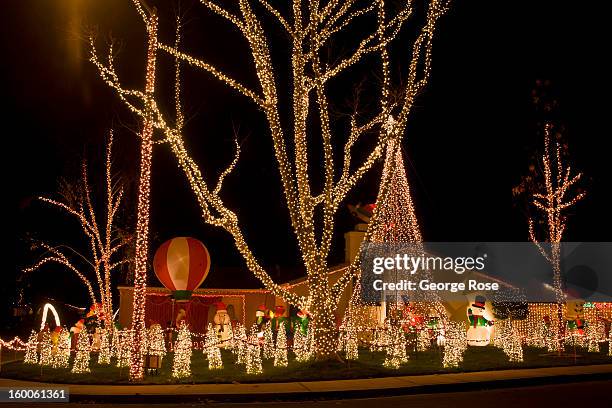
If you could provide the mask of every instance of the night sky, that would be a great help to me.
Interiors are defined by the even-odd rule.
[[[576,241],[610,241],[610,203],[606,194],[612,182],[610,167],[610,76],[609,49],[610,27],[605,15],[587,2],[455,0],[451,11],[441,20],[435,45],[431,82],[414,107],[403,145],[414,200],[426,241],[523,241],[528,238],[525,214],[510,192],[527,171],[531,155],[542,146],[540,123],[545,117],[531,99],[536,81],[547,81],[546,92],[558,105],[550,116],[564,128],[575,170],[584,171],[588,197],[571,211],[566,239]],[[133,226],[138,155],[137,122],[100,79],[88,60],[87,33],[94,30],[101,50],[112,36],[118,43],[117,67],[127,87],[143,87],[144,26],[128,0],[14,0],[4,2],[0,18],[0,77],[3,100],[3,161],[6,247],[7,255],[0,280],[2,315],[21,287],[26,300],[37,306],[43,295],[85,307],[87,294],[72,275],[52,266],[17,282],[21,269],[38,259],[28,243],[31,238],[83,246],[74,221],[32,199],[40,195],[54,195],[59,177],[76,178],[81,158],[89,158],[93,184],[101,164],[105,136],[111,127],[116,133],[115,165],[128,185],[124,222]],[[299,257],[282,200],[279,179],[264,118],[249,101],[205,74],[185,67],[185,97],[188,146],[206,174],[216,175],[231,160],[233,129],[237,130],[243,153],[235,173],[227,181],[223,195],[229,206],[237,211],[255,253],[280,283],[300,276]],[[202,240],[211,252],[213,267],[204,287],[254,287],[258,284],[245,268],[228,235],[201,222],[197,203],[167,146],[155,148],[152,181],[152,248],[174,236],[192,236]],[[185,19],[185,47],[257,89],[246,45],[229,25],[194,2],[183,1],[179,10]],[[359,186],[348,202],[371,201],[376,196],[380,165]],[[342,235],[355,224],[346,210],[338,211],[337,237],[331,263],[344,259]],[[159,1],[163,40],[172,43],[176,2]],[[167,58],[159,63],[159,99],[171,100],[172,60]],[[398,77],[405,71],[411,30],[405,30],[396,46],[393,68]],[[338,115],[347,112],[346,88],[360,79],[359,72],[343,80],[332,90]],[[282,62],[284,37],[277,30],[272,30],[272,54]],[[287,82],[281,71],[279,89]]]

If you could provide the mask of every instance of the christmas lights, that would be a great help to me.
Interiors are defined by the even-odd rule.
[[[71,342],[70,333],[67,329],[62,328],[59,334],[57,342],[57,349],[53,359],[52,368],[68,368],[71,351]]]
[[[53,358],[52,353],[53,345],[50,334],[49,330],[42,330],[40,333],[40,342],[39,340],[40,351],[39,364],[42,366],[51,366],[53,362]]]
[[[275,349],[274,358],[274,366],[285,367],[288,365],[287,348],[287,340],[286,333],[285,322],[281,322],[278,328],[277,332]]]
[[[261,353],[261,349],[257,335],[257,331],[254,326],[248,338],[247,348],[246,369],[246,374],[260,374],[263,372],[262,363]]]
[[[180,325],[177,339],[174,346],[174,356],[172,372],[172,376],[176,378],[181,378],[190,377],[191,373],[192,340],[190,331],[185,321],[182,321]]]
[[[108,138],[105,157],[105,225],[99,226],[98,221],[99,213],[97,213],[92,197],[92,190],[89,181],[87,162],[82,163],[81,179],[79,184],[73,185],[63,181],[60,192],[64,200],[56,200],[43,197],[38,198],[43,202],[63,211],[78,220],[83,233],[88,240],[90,254],[87,256],[66,245],[52,246],[43,242],[37,244],[46,251],[42,259],[32,266],[23,270],[27,273],[33,272],[48,263],[57,263],[72,271],[86,286],[92,305],[101,304],[101,309],[96,311],[96,317],[107,325],[111,324],[113,312],[112,305],[112,297],[111,274],[120,266],[128,262],[127,258],[117,258],[118,254],[129,242],[129,238],[120,235],[116,226],[118,213],[123,197],[123,187],[115,178],[112,171],[112,155],[113,133],[111,130]],[[50,309],[54,315],[56,324],[59,327],[59,318],[56,311],[50,304],[45,304],[42,326]],[[86,260],[85,265],[89,265],[90,271],[79,269],[73,259]],[[97,287],[97,294],[92,281],[94,277]]]
[[[552,143],[552,124],[546,123],[544,131],[544,153],[542,157],[543,170],[542,185],[531,186],[531,203],[544,214],[546,225],[545,241],[550,243],[550,248],[547,252],[542,246],[536,235],[534,218],[529,217],[528,222],[529,237],[532,242],[537,245],[541,253],[552,266],[553,274],[553,286],[557,303],[557,349],[560,353],[563,349],[563,339],[565,331],[565,323],[563,315],[563,308],[566,298],[563,288],[561,273],[561,259],[560,246],[566,227],[566,217],[563,213],[569,208],[585,197],[586,193],[580,192],[571,198],[565,198],[572,186],[575,186],[582,176],[582,172],[572,176],[571,167],[565,165],[560,143],[556,140]]]
[[[263,339],[264,337],[263,348],[263,359],[269,359],[274,358],[275,354],[274,349],[274,342],[273,333],[270,319],[265,325]]]
[[[38,347],[38,343],[37,336],[36,332],[32,330],[30,335],[26,344],[26,353],[24,357],[24,364],[36,364],[38,361],[38,353],[37,351]]]
[[[100,328],[98,331],[100,342],[98,358],[98,364],[105,365],[110,364],[111,360],[111,351],[109,342],[109,338],[108,331],[104,328]]]
[[[166,353],[166,349],[164,336],[164,332],[159,324],[155,324],[148,328],[148,341],[147,339],[148,349],[147,354],[153,356],[159,356],[160,360],[164,357]]]
[[[76,353],[71,372],[77,374],[82,373],[86,373],[90,372],[90,356],[91,346],[90,342],[89,335],[86,328],[83,328],[78,334],[76,349]]]
[[[466,329],[464,323],[460,322],[448,321],[445,331],[445,343],[443,357],[443,366],[446,368],[458,367],[460,362],[463,360],[463,353],[467,347]]]
[[[207,329],[204,350],[207,356],[210,370],[223,368],[223,364],[219,347],[219,339],[211,323],[209,323]]]
[[[148,179],[150,154],[152,126],[160,130],[186,176],[199,204],[204,222],[225,229],[232,237],[247,266],[269,291],[296,306],[309,310],[313,317],[310,346],[318,358],[331,358],[336,350],[336,330],[334,314],[345,287],[358,272],[357,260],[334,285],[329,280],[327,259],[333,235],[335,214],[348,194],[382,156],[388,140],[402,138],[416,95],[426,86],[430,75],[432,42],[438,20],[447,11],[447,1],[432,0],[425,14],[425,22],[418,32],[412,52],[401,100],[391,101],[389,95],[391,87],[388,48],[412,13],[412,2],[407,0],[393,17],[387,17],[384,0],[372,0],[360,8],[353,2],[330,2],[325,7],[315,2],[293,4],[291,20],[265,0],[261,0],[264,10],[272,15],[289,34],[291,45],[291,84],[285,88],[291,90],[292,107],[287,130],[283,128],[277,85],[279,68],[273,65],[262,17],[257,15],[250,2],[243,0],[238,1],[238,15],[211,0],[201,0],[205,6],[235,26],[247,42],[251,53],[260,90],[252,90],[222,72],[208,63],[178,49],[178,36],[175,47],[156,42],[156,15],[147,16],[139,4],[135,3],[146,24],[149,37],[149,52],[147,58],[147,88],[143,91],[123,89],[112,64],[112,56],[105,65],[97,57],[93,41],[91,59],[105,82],[112,88],[131,111],[143,118],[145,124],[142,136],[141,185],[139,199],[134,316],[136,339],[132,355],[131,379],[142,377],[141,359],[138,353],[144,313],[144,286],[148,208]],[[253,254],[244,237],[237,214],[226,206],[220,196],[220,186],[212,190],[185,146],[180,119],[174,127],[165,119],[153,94],[154,67],[156,50],[160,50],[179,61],[206,72],[251,99],[264,114],[269,126],[283,191],[308,278],[309,294],[303,297],[275,283]],[[384,81],[381,92],[380,109],[360,125],[354,117],[346,140],[341,178],[335,180],[336,167],[333,155],[332,124],[327,89],[331,80],[362,61],[369,55],[380,55]],[[350,28],[354,20],[370,14],[377,15],[375,27],[363,36],[351,52],[333,65],[323,59],[325,49],[336,34]],[[323,144],[323,163],[324,187],[320,194],[313,193],[308,174],[309,124],[307,119],[311,110],[316,111]],[[361,136],[371,132],[378,132],[377,141],[365,160],[353,169],[351,165],[351,148]],[[293,151],[296,159],[290,160],[287,133],[293,133]],[[391,130],[384,128],[393,110],[398,116]],[[216,184],[221,185],[222,180],[236,165],[235,159]],[[319,204],[323,209],[321,223],[317,218]],[[175,79],[175,99],[181,82]],[[318,235],[315,225],[323,225]]]

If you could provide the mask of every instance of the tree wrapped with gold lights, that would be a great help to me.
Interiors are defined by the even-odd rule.
[[[50,333],[48,329],[41,330],[39,343],[40,345],[40,353],[39,364],[42,366],[51,366],[53,361],[52,351],[53,347],[53,343],[52,342]]]
[[[99,333],[100,341],[99,351],[98,358],[98,364],[103,365],[110,364],[111,360],[111,351],[108,331],[104,328],[100,328],[98,332]]]
[[[192,341],[191,337],[191,333],[185,321],[182,321],[179,328],[177,339],[174,346],[174,355],[172,372],[172,376],[176,378],[182,378],[189,377],[191,373]]]
[[[52,368],[65,368],[69,367],[69,362],[71,351],[71,345],[70,332],[64,328],[62,328],[59,334],[57,342],[57,350],[53,358]]]
[[[160,325],[159,324],[155,324],[148,328],[148,339],[147,341],[148,349],[147,353],[150,355],[157,356],[161,359],[165,356],[166,352],[166,348],[165,344],[164,333]]]
[[[293,353],[294,351],[296,361],[300,362],[304,362],[310,360],[310,351],[308,346],[307,335],[303,334],[302,330],[296,330],[294,334],[293,345]]]
[[[153,128],[161,130],[160,142],[168,144],[188,180],[200,206],[203,221],[228,231],[251,272],[275,295],[312,314],[313,348],[317,358],[331,358],[336,352],[336,328],[334,318],[340,296],[359,269],[358,257],[334,284],[328,280],[328,258],[334,234],[335,216],[348,194],[383,155],[388,141],[402,139],[416,97],[425,88],[430,75],[433,37],[439,20],[447,10],[447,0],[429,0],[424,15],[425,21],[417,30],[407,66],[407,76],[398,82],[391,75],[392,43],[414,12],[413,1],[407,0],[398,8],[387,5],[384,0],[370,0],[363,2],[331,0],[323,4],[316,1],[294,2],[287,16],[267,0],[261,0],[258,8],[250,0],[239,0],[236,6],[211,0],[201,0],[205,7],[234,26],[247,43],[258,83],[256,89],[243,84],[202,59],[179,48],[179,35],[173,45],[157,39],[157,15],[152,11],[146,12],[138,1],[133,1],[146,26],[148,35],[147,79],[144,91],[124,88],[114,68],[112,50],[106,64],[98,57],[93,39],[91,58],[103,79],[143,122],[141,157],[141,185],[139,197],[134,318],[137,340],[143,328],[144,303],[144,283],[147,240],[149,175]],[[306,297],[276,283],[254,255],[244,236],[237,212],[228,207],[221,196],[223,181],[236,166],[240,151],[238,144],[235,157],[215,182],[208,180],[187,149],[183,133],[183,118],[180,102],[180,63],[204,71],[247,98],[263,113],[270,132],[284,196],[306,271],[309,291]],[[333,103],[329,90],[333,81],[366,60],[379,62],[374,83],[381,83],[374,106],[369,115],[359,114],[357,108],[348,120],[336,119],[331,114]],[[155,63],[158,53],[175,59],[175,86],[176,118],[166,117],[159,107],[163,105],[154,94]],[[270,52],[271,32],[262,13],[269,13],[287,35],[291,56],[289,69],[275,65]],[[371,30],[361,30],[352,46],[343,41],[341,51],[335,47],[334,37],[353,28],[354,22],[361,19],[371,20]],[[368,134],[374,134],[375,143],[361,163],[354,163],[352,149]],[[323,144],[320,163],[309,163],[309,153],[315,144]],[[308,175],[311,170],[322,169],[323,187],[318,189]],[[131,377],[142,378],[142,361],[133,357]],[[279,88],[279,72],[291,72],[290,81]],[[281,95],[290,94],[291,110],[282,109]],[[376,211],[366,236],[368,241],[376,224]],[[342,157],[336,157],[334,146],[344,145]],[[344,129],[344,140],[336,140],[337,131],[331,129]],[[285,111],[290,113],[286,121],[281,119]],[[308,119],[317,114],[317,121]]]
[[[60,200],[40,197],[40,201],[58,209],[77,220],[84,235],[88,242],[89,254],[84,254],[67,245],[53,246],[44,242],[35,243],[45,251],[41,259],[34,265],[24,270],[25,273],[30,273],[49,263],[59,264],[73,273],[86,286],[92,305],[102,304],[101,310],[97,310],[97,317],[102,319],[107,325],[111,324],[113,314],[112,303],[112,275],[120,266],[130,261],[127,257],[121,257],[122,251],[130,241],[129,235],[118,227],[118,216],[124,193],[123,186],[112,169],[112,155],[113,135],[112,130],[107,140],[104,171],[105,183],[104,212],[97,208],[94,201],[87,162],[83,162],[81,168],[81,180],[75,184],[62,179],[60,186]]]
[[[83,328],[78,334],[76,349],[76,353],[71,372],[77,374],[82,373],[86,373],[90,372],[90,357],[91,345],[88,332],[86,328]]]
[[[287,348],[287,339],[286,335],[285,322],[281,322],[277,331],[274,358],[274,366],[286,367],[288,365]]]
[[[536,174],[536,166],[532,166],[534,174],[525,177],[522,184],[513,190],[516,195],[525,191],[529,193],[531,203],[542,215],[541,222],[537,222],[535,217],[528,217],[528,224],[529,238],[539,249],[541,253],[550,264],[553,272],[553,285],[557,306],[556,346],[559,353],[563,351],[563,341],[565,334],[564,306],[566,301],[561,274],[561,245],[567,224],[566,211],[585,197],[586,193],[579,190],[575,193],[571,193],[582,177],[582,173],[573,174],[571,166],[567,165],[567,144],[562,145],[559,140],[560,134],[553,132],[552,125],[547,123],[544,129],[544,151],[542,157],[542,174]],[[543,240],[536,235],[536,224],[544,224],[544,236]],[[540,243],[545,241],[549,244],[547,248]]]
[[[261,352],[261,348],[257,334],[257,330],[254,325],[248,338],[247,345],[246,372],[248,374],[260,374],[263,372]]]
[[[467,347],[467,341],[465,324],[462,322],[449,321],[446,322],[445,333],[445,341],[442,364],[446,368],[451,368],[458,367],[463,360],[463,354]]]
[[[38,341],[36,332],[32,330],[30,335],[26,344],[26,352],[24,358],[24,364],[34,364],[38,363]]]
[[[205,339],[204,350],[207,356],[208,361],[210,370],[223,368],[221,353],[219,347],[219,339],[216,332],[211,324],[209,322],[208,326]]]
[[[235,335],[234,353],[236,354],[236,360],[237,364],[246,364],[247,360],[248,349],[247,344],[247,338],[246,329],[243,324],[238,324],[236,328]]]
[[[132,341],[132,336],[130,330],[121,330],[117,332],[116,357],[116,366],[121,368],[122,367],[129,367],[130,363],[129,359]]]
[[[274,358],[275,354],[274,347],[274,340],[272,328],[271,321],[268,321],[265,325],[264,332],[263,355],[263,359],[269,359]]]

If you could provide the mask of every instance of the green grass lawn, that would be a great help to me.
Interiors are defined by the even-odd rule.
[[[337,361],[297,363],[290,352],[289,366],[282,368],[274,367],[272,361],[264,360],[263,365],[264,373],[260,375],[246,375],[243,365],[236,365],[232,353],[222,350],[224,368],[220,370],[208,370],[208,364],[201,351],[194,351],[192,358],[192,377],[179,380],[172,378],[172,354],[167,355],[163,361],[163,366],[158,375],[147,375],[143,382],[149,384],[259,382],[275,382],[365,378],[389,376],[517,368],[560,366],[564,365],[612,363],[612,357],[607,357],[607,346],[602,344],[602,353],[588,353],[584,350],[576,350],[578,357],[560,357],[547,355],[543,349],[524,348],[524,363],[510,363],[502,351],[491,346],[483,347],[469,347],[464,355],[464,361],[458,369],[444,369],[441,364],[441,352],[434,350],[411,355],[409,362],[403,365],[397,370],[386,369],[381,365],[386,355],[382,352],[371,352],[362,348],[359,360],[344,363]],[[128,369],[98,365],[96,356],[92,353],[91,374],[72,374],[69,369],[55,369],[33,365],[26,365],[21,362],[8,363],[2,366],[0,377],[62,383],[99,384],[128,384]]]

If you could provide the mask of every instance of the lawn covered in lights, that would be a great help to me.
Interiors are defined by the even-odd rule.
[[[147,384],[261,382],[277,382],[346,379],[468,371],[476,371],[500,369],[612,363],[612,357],[607,356],[606,346],[598,353],[589,353],[585,350],[576,349],[576,358],[569,354],[574,352],[573,348],[567,347],[568,356],[560,357],[547,355],[544,349],[524,347],[524,362],[512,363],[501,349],[490,346],[486,347],[470,347],[465,352],[463,360],[458,368],[442,368],[442,351],[430,350],[411,355],[409,362],[398,369],[387,369],[382,364],[385,358],[385,352],[372,352],[366,349],[359,349],[360,360],[345,363],[334,361],[317,362],[313,361],[302,363],[296,361],[290,355],[288,367],[275,367],[272,360],[263,360],[264,373],[259,375],[248,375],[241,366],[234,364],[234,358],[230,352],[222,349],[223,368],[218,370],[208,370],[208,362],[201,351],[194,351],[191,362],[191,376],[179,380],[172,377],[172,352],[163,359],[163,365],[158,374],[145,376],[143,383]],[[9,363],[2,366],[0,377],[47,382],[90,384],[129,384],[129,368],[119,368],[113,365],[99,365],[95,354],[92,354],[91,373],[73,374],[69,369],[56,369],[34,365],[29,365],[18,362]]]

